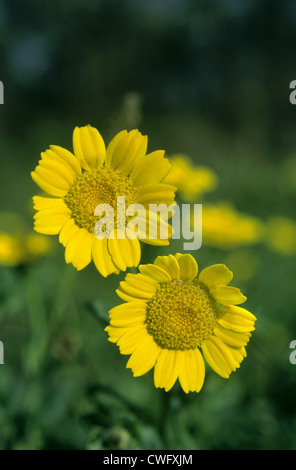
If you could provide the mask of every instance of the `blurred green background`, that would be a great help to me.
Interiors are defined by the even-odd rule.
[[[64,262],[64,250],[52,236],[53,251],[32,261],[25,260],[16,266],[0,266],[0,337],[5,349],[5,364],[0,366],[0,449],[296,449],[296,366],[289,363],[290,342],[296,338],[296,262],[295,249],[296,159],[296,107],[289,103],[289,83],[295,79],[296,5],[294,1],[216,0],[66,0],[62,1],[0,1],[0,80],[4,82],[5,104],[0,106],[0,211],[0,231],[13,231],[10,212],[22,216],[29,233],[33,227],[31,198],[38,190],[29,177],[43,151],[52,143],[72,150],[72,133],[75,126],[90,124],[98,128],[107,143],[118,130],[137,128],[149,137],[149,150],[165,149],[168,156],[180,153],[188,155],[194,164],[210,168],[218,175],[218,188],[204,196],[203,203],[230,202],[240,213],[256,217],[267,227],[265,238],[255,243],[224,248],[205,243],[194,255],[201,269],[213,263],[226,263],[234,272],[234,284],[249,298],[244,306],[258,317],[256,329],[247,348],[248,356],[228,381],[208,369],[204,387],[199,394],[184,394],[177,385],[168,393],[154,388],[152,372],[137,379],[125,368],[127,357],[120,355],[117,347],[108,342],[104,329],[107,310],[119,302],[115,290],[124,273],[103,279],[91,264],[80,273]],[[144,248],[142,262],[152,261],[158,255],[182,250],[182,243],[174,240],[168,248]],[[267,226],[273,217],[284,217],[292,225],[289,230],[279,223],[276,243],[265,243],[272,237]]]

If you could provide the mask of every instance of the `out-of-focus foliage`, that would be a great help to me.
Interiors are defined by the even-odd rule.
[[[248,356],[240,368],[227,381],[207,371],[205,385],[200,394],[183,394],[177,385],[169,394],[154,388],[152,372],[135,379],[125,367],[127,361],[108,340],[104,331],[108,310],[119,302],[114,292],[124,274],[103,279],[91,265],[79,273],[65,263],[61,245],[49,255],[14,266],[0,266],[0,338],[4,346],[4,365],[0,365],[0,449],[296,449],[296,366],[289,363],[290,342],[296,338],[296,260],[294,248],[296,193],[295,135],[296,109],[289,102],[289,84],[295,77],[295,41],[296,6],[294,1],[210,0],[203,2],[192,0],[120,0],[4,1],[0,5],[0,79],[4,84],[5,105],[0,105],[0,211],[17,213],[24,218],[30,234],[33,226],[31,198],[37,189],[29,177],[41,154],[51,143],[71,148],[69,137],[76,125],[91,124],[98,128],[106,141],[122,128],[138,128],[149,137],[149,149],[164,148],[168,155],[185,154],[190,156],[193,166],[209,168],[218,177],[219,185],[195,203],[214,206],[228,200],[238,213],[253,217],[264,225],[264,236],[255,243],[229,247],[203,245],[194,255],[201,266],[224,262],[234,273],[234,282],[248,298],[246,305],[257,317],[256,329],[248,346]],[[183,250],[182,240],[172,240],[170,246],[163,248],[146,246],[142,256],[143,264],[160,255]]]

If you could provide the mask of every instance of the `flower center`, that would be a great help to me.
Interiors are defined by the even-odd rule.
[[[113,171],[105,167],[101,167],[90,171],[86,171],[76,178],[74,182],[70,187],[64,198],[65,202],[71,211],[76,224],[80,228],[84,228],[93,234],[95,225],[98,221],[98,217],[94,215],[95,208],[100,204],[109,204],[114,210],[114,216],[116,224],[116,218],[117,196],[124,196],[125,200],[126,206],[130,205],[133,201],[134,195],[134,189],[130,182],[128,177],[123,176],[121,172],[117,171]]]
[[[182,350],[195,349],[201,345],[203,341],[211,335],[216,325],[217,321],[216,303],[210,295],[206,286],[198,281],[186,282],[180,280],[176,280],[169,283],[162,283],[151,300],[147,301],[146,322],[148,333],[153,336],[156,343],[163,349],[178,350]]]

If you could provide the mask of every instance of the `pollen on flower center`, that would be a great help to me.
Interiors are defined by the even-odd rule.
[[[167,283],[161,284],[152,299],[147,302],[146,319],[146,324],[148,333],[153,336],[156,343],[162,348],[172,350],[183,350],[194,349],[201,346],[202,342],[212,334],[217,322],[216,303],[210,295],[206,286],[198,281],[186,282],[180,280]]]
[[[72,216],[75,220],[76,225],[80,228],[84,228],[93,233],[95,225],[99,218],[94,215],[95,208],[100,204],[107,204],[114,208],[115,222],[116,224],[116,212],[117,196],[124,196],[127,206],[133,202],[134,194],[134,189],[128,178],[124,176],[118,171],[113,171],[108,168],[102,167],[90,171],[86,171],[81,174],[70,187],[64,198],[64,201],[72,212]]]

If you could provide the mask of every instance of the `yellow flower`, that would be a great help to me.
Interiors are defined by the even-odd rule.
[[[24,258],[27,259],[26,253],[24,252],[22,244],[22,239],[18,237],[7,234],[2,232],[0,235],[0,264],[6,266],[16,266],[22,264],[24,260]]]
[[[192,202],[199,198],[203,197],[204,193],[215,190],[218,184],[218,179],[216,174],[209,168],[201,166],[194,166],[188,156],[180,154],[176,154],[170,158],[172,165],[172,167],[168,175],[164,181],[167,183],[174,185],[178,188],[178,192],[181,198],[185,201]]]
[[[42,235],[35,233],[28,233],[25,239],[28,253],[30,253],[30,256],[35,257],[39,257],[44,255],[48,253],[52,248],[52,244],[48,239],[48,238]]]
[[[266,236],[265,240],[268,247],[272,250],[282,255],[290,256],[296,254],[296,225],[295,221],[289,218],[277,216],[278,217],[273,217],[267,222],[266,227]]]
[[[115,230],[113,238],[107,237],[101,239],[95,236],[94,231],[98,218],[94,214],[95,208],[100,204],[107,204],[113,208],[116,217],[116,205],[118,195],[125,198],[126,207],[132,204],[141,204],[148,211],[149,204],[173,204],[175,188],[162,182],[170,169],[170,163],[164,156],[164,151],[160,150],[146,155],[147,145],[147,136],[143,136],[138,130],[120,132],[112,139],[107,148],[98,130],[88,125],[84,127],[74,129],[73,138],[74,154],[67,150],[58,146],[52,146],[41,154],[41,160],[31,176],[37,185],[49,195],[33,197],[34,206],[36,210],[34,227],[37,232],[45,234],[59,234],[59,241],[65,246],[65,260],[79,270],[83,269],[93,260],[100,273],[104,276],[122,271],[139,264],[141,252],[139,237],[124,237]],[[168,239],[150,240],[146,238],[143,242],[159,245],[168,245]],[[156,226],[161,222],[156,218]],[[126,227],[127,217],[124,222]]]
[[[127,274],[125,280],[121,282],[117,294],[126,302],[110,310],[110,325],[106,328],[110,341],[116,343],[119,347],[121,354],[131,355],[126,366],[132,369],[134,376],[141,376],[154,367],[154,385],[169,391],[178,378],[184,392],[194,391],[199,392],[203,385],[205,374],[205,360],[218,375],[226,378],[239,367],[246,354],[245,347],[254,329],[255,317],[250,312],[238,306],[246,300],[240,290],[228,285],[234,275],[222,263],[203,269],[197,279],[198,267],[196,261],[189,253],[156,257],[154,264],[140,265],[138,274]]]
[[[221,202],[216,204],[204,204],[202,210],[202,231],[203,243],[206,245],[219,248],[226,249],[253,244],[262,240],[264,231],[262,222],[253,216],[247,215],[236,210],[231,204],[225,202]]]
[[[51,243],[42,235],[34,233],[27,229],[25,222],[22,217],[15,213],[2,213],[0,216],[0,264],[6,266],[12,267],[30,263],[36,259],[47,254],[51,249]]]

